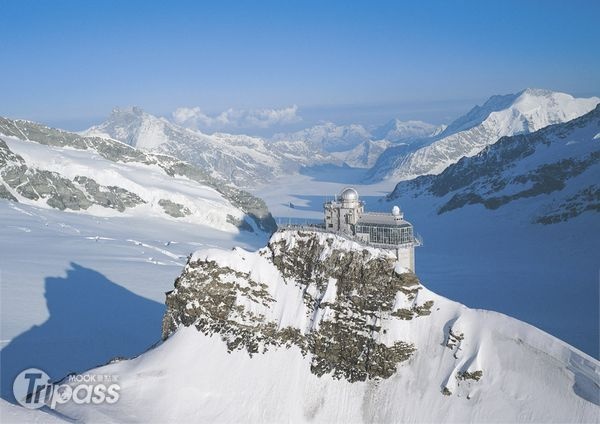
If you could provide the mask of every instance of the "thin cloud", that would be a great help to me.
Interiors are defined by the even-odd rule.
[[[295,123],[301,121],[301,117],[298,114],[298,107],[294,105],[288,107],[277,109],[235,109],[231,108],[224,111],[217,115],[209,115],[205,113],[198,107],[189,108],[185,107],[178,108],[172,113],[172,117],[175,122],[186,127],[203,130],[216,130],[248,129],[253,128],[264,129],[272,127]]]

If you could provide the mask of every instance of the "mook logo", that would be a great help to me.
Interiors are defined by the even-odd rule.
[[[69,384],[53,384],[48,374],[38,368],[29,368],[21,372],[15,379],[13,383],[13,393],[18,403],[27,409],[37,409],[47,405],[54,410],[58,404],[64,404],[71,401],[77,404],[98,404],[105,403],[112,404],[118,401],[120,394],[120,388],[117,377],[113,375],[82,374],[69,376],[67,380]]]

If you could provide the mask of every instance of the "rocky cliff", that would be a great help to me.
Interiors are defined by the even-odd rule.
[[[265,352],[272,346],[298,346],[303,354],[311,357],[311,372],[319,376],[326,373],[352,381],[361,381],[372,378],[388,378],[395,372],[398,364],[410,358],[416,348],[412,343],[397,339],[387,345],[384,341],[390,322],[415,319],[430,314],[433,301],[420,302],[418,296],[421,285],[415,274],[403,272],[396,267],[394,256],[384,251],[359,247],[354,243],[340,240],[332,235],[307,232],[280,232],[273,237],[267,246],[257,254],[258,268],[235,268],[203,255],[196,255],[190,259],[183,273],[175,282],[175,289],[167,295],[167,309],[163,324],[163,337],[167,338],[179,325],[194,326],[205,335],[220,337],[230,350],[240,349],[252,354]],[[262,272],[272,273],[271,283],[284,285],[283,290],[296,299],[302,298],[302,303],[292,306],[298,310],[300,322],[283,322],[271,313],[278,308],[276,295],[269,284],[258,278]]]

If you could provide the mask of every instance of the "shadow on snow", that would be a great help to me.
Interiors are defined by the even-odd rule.
[[[131,357],[140,354],[160,339],[164,305],[137,295],[113,282],[97,271],[72,263],[66,273],[66,277],[46,277],[45,282],[45,296],[50,317],[42,324],[34,326],[13,339],[0,353],[0,376],[1,398],[14,403],[12,391],[14,377],[24,369],[32,367],[43,369],[53,380],[57,380],[72,372],[80,372],[105,363],[117,356]]]

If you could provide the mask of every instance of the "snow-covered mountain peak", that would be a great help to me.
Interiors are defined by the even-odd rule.
[[[345,164],[350,166],[363,168],[372,166],[379,156],[388,146],[396,144],[405,144],[426,137],[433,136],[443,129],[421,121],[401,121],[397,119],[393,119],[381,127],[367,128],[359,124],[338,125],[331,122],[326,122],[291,133],[280,133],[273,136],[269,143],[269,147],[293,157],[297,160],[302,157],[305,164],[333,163],[338,164]]]
[[[85,136],[94,136],[114,139],[143,150],[170,155],[205,169],[214,177],[241,187],[249,187],[269,182],[282,175],[296,172],[303,166],[328,164],[370,167],[385,148],[394,143],[406,143],[413,140],[438,134],[442,128],[420,121],[407,121],[393,120],[376,134],[360,124],[338,125],[332,122],[325,122],[291,133],[278,133],[269,138],[239,134],[217,132],[210,134],[182,126],[166,118],[152,115],[134,106],[114,109],[105,121],[81,133]]]
[[[566,93],[558,92],[542,89],[528,88],[519,94],[510,108],[513,117],[524,119],[524,123],[527,127],[524,132],[528,132],[535,131],[549,125],[568,121],[576,118],[590,111],[600,102],[600,98],[596,97],[592,97],[587,99],[578,99]]]
[[[160,145],[166,142],[165,127],[170,124],[166,119],[157,117],[147,113],[137,106],[123,108],[117,107],[113,109],[107,120],[100,124],[92,127],[82,133],[82,135],[89,136],[94,136],[115,139],[135,147],[152,151],[158,149]]]
[[[247,187],[273,177],[277,172],[283,161],[280,155],[271,151],[265,147],[265,141],[259,138],[239,135],[217,133],[210,135],[204,134],[199,131],[180,126],[162,117],[158,117],[135,107],[131,108],[118,108],[113,111],[106,121],[83,132],[87,136],[95,136],[115,139],[145,151],[170,155],[199,167],[216,179],[242,187]]]
[[[543,119],[544,116],[550,116],[558,121],[549,123],[564,122],[586,113],[600,102],[600,98],[594,97],[587,99],[578,99],[568,94],[545,89],[529,88],[515,94],[491,96],[482,106],[476,106],[467,113],[450,124],[442,135],[448,135],[469,129],[482,123],[496,111],[517,118],[521,113],[537,129],[547,125],[550,119]],[[532,114],[532,110],[538,110],[537,116]]]
[[[513,104],[520,94],[509,94],[507,95],[493,95],[481,106],[477,105],[472,108],[469,112],[453,121],[440,136],[443,136],[470,129],[471,128],[482,123],[492,112],[503,110],[509,107]]]

